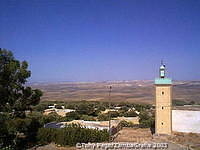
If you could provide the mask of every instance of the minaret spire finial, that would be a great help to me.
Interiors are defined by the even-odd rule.
[[[163,59],[161,59],[161,65],[163,65]]]

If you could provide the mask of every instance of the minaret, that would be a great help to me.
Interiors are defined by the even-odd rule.
[[[155,125],[156,131],[155,131],[157,135],[162,134],[164,134],[171,135],[172,131],[172,92],[171,94],[172,88],[172,80],[168,78],[166,78],[165,71],[165,66],[162,61],[159,71],[159,75],[160,77],[155,79],[155,86],[156,94],[155,92],[156,100],[156,106]]]

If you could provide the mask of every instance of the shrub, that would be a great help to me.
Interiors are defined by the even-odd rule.
[[[95,121],[95,118],[93,116],[83,115],[79,118],[82,120],[89,121]]]
[[[8,114],[0,114],[0,122],[1,126],[0,131],[0,148],[10,147],[17,150],[27,149],[28,147],[33,146],[36,142],[36,137],[38,129],[42,127],[38,118],[38,114],[37,113],[35,114],[30,114],[25,118],[14,118],[11,116],[6,115]]]
[[[126,117],[135,117],[139,115],[134,111],[133,110],[131,111],[125,112],[124,115]]]
[[[61,117],[55,112],[52,112],[47,115],[43,116],[42,115],[41,122],[44,124],[51,122],[59,121]]]
[[[66,113],[66,116],[65,117],[69,120],[75,120],[80,119],[80,114],[79,113],[75,111],[76,112],[72,112]]]
[[[111,111],[107,113],[108,116],[110,112],[111,119],[112,118],[114,118],[119,116],[119,113],[116,111]]]
[[[109,115],[107,114],[98,114],[100,115],[96,118],[100,121],[108,121],[109,119]]]
[[[155,120],[153,116],[148,115],[148,113],[144,111],[140,113],[139,116],[140,120],[139,118],[139,126],[142,128],[154,128],[155,124]]]
[[[39,140],[40,144],[47,144],[55,141],[56,133],[57,135],[57,130],[52,128],[40,128],[38,131],[37,137]]]
[[[46,109],[48,109],[48,104],[44,104],[42,103],[35,106],[32,106],[32,110],[39,111],[41,112],[45,110]]]
[[[131,122],[127,122],[129,121],[122,120],[119,124],[118,126],[123,127],[133,127],[135,125]]]
[[[77,143],[81,143],[96,142],[100,142],[107,141],[109,136],[107,130],[104,130],[90,129],[82,127],[80,125],[70,124],[72,125],[67,125],[65,128],[59,129],[44,128],[40,128],[38,132],[38,137],[37,135],[40,144],[47,144],[53,142],[54,142],[57,144],[64,146],[68,145],[73,146]]]
[[[76,109],[76,110],[79,114],[90,115],[94,113],[94,107],[92,106],[93,105],[87,102],[83,102],[81,103],[80,103]]]
[[[182,100],[178,100],[174,99],[173,101],[172,99],[172,104],[175,106],[183,106],[188,104],[188,103]]]

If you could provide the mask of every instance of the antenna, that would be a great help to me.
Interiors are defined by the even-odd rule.
[[[165,65],[163,59],[161,59],[161,65],[165,67]]]
[[[111,85],[109,88],[109,112],[108,110],[109,116],[109,142],[111,142],[111,115],[110,111],[111,107],[111,97],[110,99],[112,87]]]

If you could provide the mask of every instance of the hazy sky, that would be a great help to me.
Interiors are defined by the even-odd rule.
[[[158,69],[161,59],[165,60],[168,70],[168,75],[176,80],[200,80],[200,0],[0,0],[0,47],[12,50],[17,59],[29,61],[29,68],[32,72],[32,76],[30,81],[95,81],[118,80],[151,80],[158,76]]]

